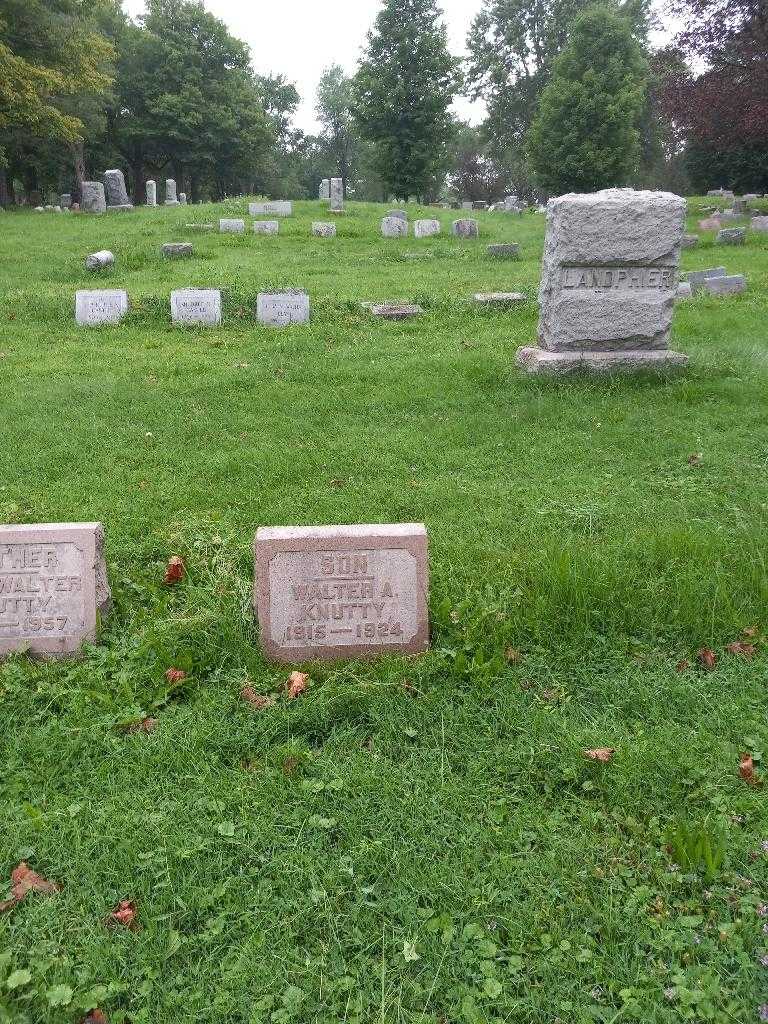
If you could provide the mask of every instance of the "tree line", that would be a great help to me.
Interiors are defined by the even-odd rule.
[[[110,166],[124,169],[135,202],[143,202],[146,178],[174,177],[192,201],[244,193],[313,197],[321,177],[342,176],[350,193],[364,199],[452,197],[488,201],[514,191],[525,198],[618,185],[671,188],[681,193],[721,184],[743,190],[768,191],[768,12],[764,0],[673,0],[675,19],[686,27],[663,48],[652,48],[648,39],[654,24],[649,0],[485,0],[470,29],[465,60],[451,56],[437,0],[382,0],[358,69],[352,77],[336,64],[325,71],[315,97],[320,132],[310,136],[291,126],[300,98],[295,86],[280,75],[260,75],[252,66],[250,50],[197,0],[147,0],[145,15],[134,22],[123,13],[120,0],[0,0],[0,206],[12,205],[20,196],[37,205],[43,192],[72,191]],[[460,93],[484,101],[488,116],[479,127],[458,122],[450,108]]]

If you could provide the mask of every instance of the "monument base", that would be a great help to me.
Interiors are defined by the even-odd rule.
[[[133,204],[117,204],[113,205],[107,205],[107,212],[121,212],[132,211],[134,208]]]
[[[179,201],[178,200],[174,200],[170,201],[169,200],[165,200],[164,205],[169,206],[176,206],[181,205]]]
[[[554,352],[535,347],[522,347],[517,350],[516,364],[530,374],[558,376],[574,373],[600,374],[617,373],[629,373],[641,371],[667,371],[685,367],[690,360],[685,354],[668,350],[645,350],[639,349],[609,352],[601,351]]]

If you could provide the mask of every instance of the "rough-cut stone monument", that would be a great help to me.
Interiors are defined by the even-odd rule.
[[[221,295],[219,289],[204,289],[186,288],[172,291],[170,300],[172,321],[176,323],[215,326],[221,323]]]
[[[170,179],[166,179],[165,188],[165,200],[164,205],[173,206],[180,205],[177,196],[177,188],[175,179]]]
[[[274,293],[259,293],[257,297],[257,318],[260,323],[280,327],[306,323],[310,316],[310,306],[309,295],[303,291],[287,291]]]
[[[312,235],[320,237],[336,237],[337,229],[335,224],[326,222],[312,222]]]
[[[153,207],[157,206],[157,188],[156,181],[150,179],[146,181],[145,185],[146,197],[146,205]]]
[[[416,238],[429,237],[441,234],[441,224],[439,220],[433,219],[419,219],[414,222],[414,234]]]
[[[383,237],[391,238],[408,236],[408,221],[397,217],[390,217],[388,216],[381,219],[381,233]]]
[[[540,293],[539,347],[519,348],[516,361],[531,373],[567,373],[577,369],[600,372],[686,365],[687,357],[667,349],[678,282],[678,271],[685,212],[685,200],[670,193],[611,188],[590,195],[569,194],[549,201]]]
[[[99,616],[107,615],[111,603],[103,552],[104,534],[100,523],[63,523],[0,527],[0,656],[21,650],[49,658],[77,653],[83,642],[95,640]]]
[[[123,172],[118,169],[104,171],[104,186],[107,205],[107,209],[113,211],[119,211],[132,210],[133,206],[127,194]]]
[[[330,178],[330,210],[333,212],[342,212],[344,208],[344,191],[342,178]]]
[[[81,202],[80,207],[83,212],[100,214],[106,212],[106,202],[104,186],[102,182],[97,182],[83,181],[81,187]]]
[[[76,292],[75,307],[75,315],[77,324],[83,326],[97,326],[105,324],[118,324],[127,313],[129,306],[128,295],[125,290],[80,290]]]
[[[295,663],[311,659],[335,659],[369,657],[385,654],[417,654],[427,650],[429,642],[427,532],[423,524],[408,523],[392,525],[371,525],[261,528],[256,532],[255,549],[254,607],[258,618],[263,650],[273,660]]]

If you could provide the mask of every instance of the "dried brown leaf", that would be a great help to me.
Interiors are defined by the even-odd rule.
[[[107,924],[112,926],[119,925],[133,930],[137,925],[136,919],[137,913],[137,908],[135,902],[127,899],[123,899],[118,904],[110,913],[107,919]]]
[[[184,578],[185,572],[185,565],[183,559],[179,556],[174,555],[170,557],[166,566],[164,578],[164,583],[168,585],[176,584]]]
[[[690,667],[690,661],[686,659],[682,659],[676,664],[675,668],[677,672],[682,672],[687,671]]]
[[[706,647],[704,647],[697,652],[696,658],[700,667],[707,671],[713,671],[717,662],[717,656],[714,651]]]
[[[505,658],[508,663],[512,664],[516,664],[520,662],[522,658],[522,654],[517,648],[510,647],[505,650]]]
[[[726,645],[726,650],[730,653],[742,656],[746,658],[752,658],[756,653],[756,648],[754,644],[741,641],[737,641]]]
[[[275,701],[273,697],[257,693],[251,686],[246,685],[241,690],[241,698],[256,710],[264,710],[274,705]]]
[[[306,690],[309,682],[310,675],[297,671],[291,673],[287,682],[287,696],[289,700],[293,700]]]
[[[60,892],[60,886],[47,880],[41,875],[29,868],[26,862],[22,861],[13,870],[11,874],[11,897],[7,900],[0,902],[0,912],[10,909],[24,899],[28,892],[37,892],[47,894],[52,894]]]
[[[584,752],[587,758],[604,763],[610,762],[615,752],[615,748],[597,748],[593,749],[588,749]]]
[[[186,671],[172,667],[166,670],[165,677],[169,684],[175,685],[183,681],[186,677]]]
[[[752,755],[748,753],[741,753],[739,763],[739,772],[740,778],[748,784],[754,786],[761,785],[761,780],[757,775],[754,769],[754,763]]]

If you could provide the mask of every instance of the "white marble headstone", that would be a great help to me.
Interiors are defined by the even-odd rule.
[[[201,289],[189,288],[171,291],[171,316],[174,323],[207,325],[214,326],[221,323],[221,292],[217,289]]]
[[[77,324],[83,326],[97,326],[103,324],[115,324],[120,322],[127,313],[129,305],[127,292],[123,290],[104,290],[80,290],[76,292],[75,315]]]
[[[309,320],[310,310],[309,295],[304,291],[287,291],[275,293],[259,293],[257,303],[257,317],[260,323],[273,326],[285,326],[305,323]]]

